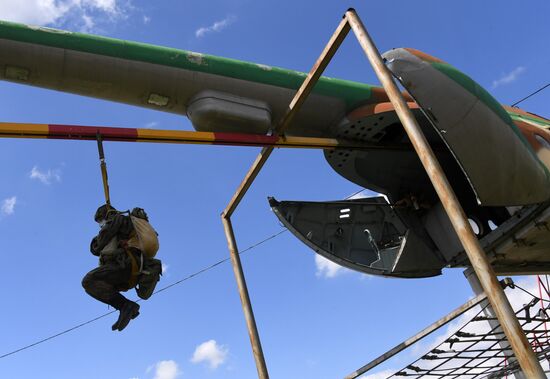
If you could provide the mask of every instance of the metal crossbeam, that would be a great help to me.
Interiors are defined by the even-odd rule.
[[[346,149],[378,149],[382,147],[355,141],[327,138],[292,136],[272,136],[242,133],[208,132],[130,128],[72,125],[46,124],[11,123],[0,122],[0,138],[26,138],[66,140],[97,140],[97,135],[101,136],[102,141],[186,144],[195,144],[281,148],[294,148],[327,149],[337,148]],[[410,146],[402,145],[400,146],[384,146],[384,149],[410,149]]]

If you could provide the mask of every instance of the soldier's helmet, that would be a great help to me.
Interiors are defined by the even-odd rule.
[[[117,211],[114,207],[109,204],[104,204],[97,209],[95,214],[94,216],[94,220],[99,223],[100,221],[107,220],[109,215],[111,214],[115,214]]]

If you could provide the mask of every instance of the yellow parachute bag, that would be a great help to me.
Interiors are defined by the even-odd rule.
[[[154,258],[159,249],[159,245],[158,234],[155,230],[149,223],[147,220],[130,215],[131,220],[134,228],[134,232],[128,241],[128,246],[138,249],[148,258]]]

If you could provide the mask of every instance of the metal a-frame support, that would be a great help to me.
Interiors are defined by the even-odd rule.
[[[494,310],[518,361],[523,371],[528,378],[539,379],[546,378],[542,369],[532,350],[487,258],[470,226],[466,216],[440,165],[422,131],[393,79],[392,74],[385,65],[380,54],[354,9],[348,9],[342,20],[320,56],[292,100],[284,116],[276,129],[276,134],[283,134],[348,33],[352,29],[389,98],[434,187],[453,226],[468,256],[472,266],[488,299]],[[238,249],[231,221],[231,216],[273,151],[273,147],[264,147],[258,156],[221,216],[230,252],[233,268],[236,278],[259,378],[265,379],[269,376],[239,256]]]
[[[227,206],[221,215],[230,252],[232,265],[237,282],[239,292],[258,373],[258,378],[265,379],[269,377],[254,316],[240,259],[231,220],[232,215],[254,180],[273,151],[274,147],[264,147],[261,151]],[[281,121],[275,130],[275,134],[283,134],[292,121],[296,113],[300,108],[349,31],[350,27],[346,19],[344,18],[317,61],[290,103]]]
[[[474,298],[466,302],[445,316],[441,318],[413,336],[402,342],[378,357],[348,375],[343,379],[353,379],[358,377],[391,358],[407,348],[413,345],[463,314],[486,300],[486,295],[483,292]]]

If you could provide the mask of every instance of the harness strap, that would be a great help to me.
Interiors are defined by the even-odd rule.
[[[136,258],[131,249],[127,248],[125,250],[131,262],[131,276],[128,284],[129,288],[132,288],[136,286],[138,278],[142,271],[143,267],[143,256],[141,252],[140,253],[140,265],[138,265]]]

